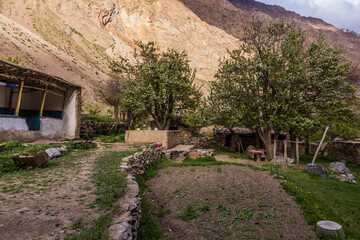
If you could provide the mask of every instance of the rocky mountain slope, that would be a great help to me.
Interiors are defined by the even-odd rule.
[[[192,67],[197,67],[197,81],[204,86],[205,92],[208,86],[208,82],[212,80],[218,66],[220,58],[226,55],[226,50],[234,48],[239,44],[242,34],[242,28],[247,22],[253,13],[264,19],[276,18],[282,15],[295,21],[309,32],[310,37],[315,38],[321,31],[334,46],[343,48],[347,58],[360,64],[360,37],[353,33],[346,33],[318,19],[301,17],[297,14],[275,6],[270,6],[249,0],[105,0],[101,1],[91,0],[76,0],[68,1],[46,0],[0,0],[0,58],[17,57],[21,59],[21,65],[61,77],[84,87],[84,100],[94,101],[93,87],[101,81],[106,81],[111,73],[108,67],[109,59],[119,56],[131,57],[134,47],[133,40],[156,41],[163,50],[169,47],[188,52]]]

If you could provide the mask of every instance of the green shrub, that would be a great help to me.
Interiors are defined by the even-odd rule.
[[[0,151],[11,151],[16,149],[23,148],[23,145],[18,141],[10,140],[10,141],[3,143],[0,147]]]
[[[19,164],[15,162],[15,161],[10,158],[0,158],[0,174],[14,172],[14,171],[18,171],[20,169]]]
[[[218,205],[217,209],[221,212],[221,216],[228,216],[230,213],[230,211],[228,207],[222,204],[218,204]]]
[[[185,208],[184,212],[178,215],[178,218],[182,219],[183,221],[187,221],[198,218],[198,214],[196,212],[196,208],[192,205],[188,205],[186,209]]]
[[[210,205],[206,204],[203,205],[199,207],[198,206],[198,210],[205,213],[211,211],[212,207]]]

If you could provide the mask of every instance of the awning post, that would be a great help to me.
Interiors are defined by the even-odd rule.
[[[45,87],[42,97],[41,105],[40,110],[40,117],[42,117],[43,113],[44,106],[47,92],[48,86],[49,85],[45,85]]]
[[[19,113],[21,101],[22,95],[24,84],[24,80],[22,80],[20,85],[20,89],[18,95],[17,103],[15,111],[15,115],[18,116],[19,116]]]

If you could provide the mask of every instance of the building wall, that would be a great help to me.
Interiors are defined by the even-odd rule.
[[[130,131],[126,131],[125,138],[125,142],[128,143],[133,144],[154,143],[162,143],[163,147],[167,149],[171,148],[179,144],[180,144],[180,131],[174,130],[132,130]]]
[[[44,139],[50,139],[73,138],[78,137],[79,133],[80,110],[80,98],[81,90],[74,89],[69,91],[65,100],[61,99],[61,103],[57,102],[55,97],[51,99],[55,100],[47,105],[51,107],[59,104],[63,105],[65,102],[63,120],[59,119],[47,117],[40,117],[40,131],[29,131],[25,118],[6,118],[4,117],[0,118],[0,143],[11,140],[17,140],[21,142],[29,142]]]
[[[76,137],[76,133],[78,126],[79,128],[78,123],[77,114],[79,114],[77,108],[77,97],[78,91],[76,90],[69,90],[66,97],[65,102],[63,120],[63,130],[62,128],[63,134],[63,138],[72,138]]]

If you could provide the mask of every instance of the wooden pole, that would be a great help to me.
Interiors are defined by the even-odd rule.
[[[11,87],[10,94],[8,105],[8,114],[11,115],[12,111],[12,106],[13,92],[14,92],[12,88]]]
[[[19,113],[21,101],[22,95],[24,84],[24,80],[22,80],[20,85],[20,89],[18,94],[17,103],[15,111],[15,115],[18,116],[19,116]]]
[[[329,128],[329,127],[328,125],[324,133],[320,143],[318,146],[318,147],[312,161],[312,164],[315,164],[315,161],[318,154],[320,150],[322,144],[326,136],[327,132]]]
[[[287,164],[287,142],[285,139],[284,144],[284,159],[283,166],[283,170],[284,172]]]
[[[278,141],[274,140],[274,152],[273,156],[274,160],[273,158],[273,163],[275,164],[276,153],[277,147],[277,142]]]
[[[47,93],[48,87],[48,85],[46,85],[44,90],[41,103],[40,112],[40,117],[42,117],[43,113],[44,106]]]
[[[299,171],[299,140],[300,139],[296,138],[296,153],[297,167],[297,171]]]

